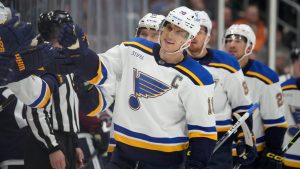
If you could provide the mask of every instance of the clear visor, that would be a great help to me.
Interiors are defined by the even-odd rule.
[[[229,34],[231,35],[227,35],[224,40],[225,45],[226,44],[234,41],[235,42],[243,42],[247,43],[247,38],[244,36],[236,34]]]

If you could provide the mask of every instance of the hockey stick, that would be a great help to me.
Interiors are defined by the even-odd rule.
[[[284,153],[297,141],[300,136],[300,130],[299,130],[290,141],[282,150]]]
[[[215,153],[218,149],[231,135],[237,131],[237,130],[241,125],[241,124],[245,122],[245,120],[253,114],[254,110],[258,108],[259,104],[255,103],[251,108],[249,108],[247,112],[234,124],[230,130],[226,132],[222,138],[220,139],[219,140],[216,144],[215,149],[214,147],[213,153]]]
[[[300,136],[300,130],[299,130],[290,141],[282,150],[284,154],[290,147],[292,147],[293,144],[297,141]],[[241,164],[239,164],[235,166],[234,169],[239,169],[241,166]]]

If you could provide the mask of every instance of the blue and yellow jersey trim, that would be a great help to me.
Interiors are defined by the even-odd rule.
[[[270,85],[279,82],[279,80],[278,76],[275,72],[265,65],[255,60],[251,60],[250,64],[251,64],[247,71],[245,72],[244,73],[245,76],[256,78],[268,85]],[[247,68],[247,65],[246,66]]]
[[[278,127],[287,128],[288,126],[288,125],[283,115],[282,117],[275,119],[263,119],[264,127],[266,129],[270,127]]]
[[[214,83],[212,76],[206,69],[197,62],[194,60],[190,58],[186,58],[185,60],[178,65],[172,67],[187,77],[196,85],[202,86],[209,85]]]
[[[234,73],[240,70],[240,66],[237,60],[231,55],[223,51],[218,50],[214,49],[208,49],[208,54],[202,59],[206,59],[205,58],[210,61],[204,65],[206,65],[210,67],[220,68],[228,71],[232,73]],[[206,62],[205,60],[202,61]]]
[[[116,143],[114,138],[110,138],[108,147],[107,151],[108,153],[112,153],[114,150],[116,146]]]
[[[51,96],[51,92],[49,87],[47,83],[43,80],[42,81],[42,85],[41,92],[38,98],[31,104],[28,106],[35,108],[41,108],[45,107],[45,106],[49,101]]]
[[[292,90],[299,90],[299,88],[297,86],[297,79],[295,78],[291,78],[281,84],[281,87],[283,91]]]
[[[297,90],[297,85],[285,85],[287,86],[283,86],[282,89],[283,91],[290,90]]]
[[[298,155],[294,155],[286,153],[285,156],[285,157],[283,162],[285,166],[296,168],[300,168],[300,156]]]
[[[88,81],[88,83],[96,85],[100,85],[104,83],[107,78],[107,70],[105,66],[101,63],[99,63],[99,66],[97,71],[97,75],[95,77]]]
[[[103,94],[101,90],[96,87],[96,88],[98,91],[98,99],[99,103],[97,107],[89,113],[85,116],[87,116],[91,117],[96,116],[96,115],[104,110],[106,106],[106,102],[104,96],[103,98]]]
[[[206,138],[214,140],[217,140],[217,135],[216,128],[214,127],[206,127],[194,125],[188,125],[189,139],[194,138]]]
[[[251,105],[245,105],[236,107],[232,109],[232,112],[245,112],[249,110],[253,105],[254,104],[249,104]]]
[[[122,43],[126,46],[129,46],[140,50],[144,52],[145,53],[152,55],[153,55],[153,44],[155,43],[145,40],[147,39],[139,38],[133,38],[125,42]]]
[[[227,132],[232,126],[232,120],[230,119],[226,119],[228,120],[217,120],[216,122],[216,126],[217,132]]]
[[[236,73],[238,70],[233,67],[232,67],[229,65],[222,63],[209,63],[208,66],[218,68],[222,68],[232,73]]]
[[[116,142],[120,142],[127,145],[143,149],[151,150],[163,152],[173,152],[186,150],[188,147],[188,138],[186,137],[163,138],[157,137],[152,137],[145,134],[132,131],[120,126],[116,124],[114,124],[114,137],[116,141]]]

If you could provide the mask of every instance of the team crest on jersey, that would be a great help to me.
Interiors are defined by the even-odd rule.
[[[142,97],[147,99],[149,98],[153,98],[158,97],[164,94],[172,88],[172,87],[151,76],[146,74],[142,72],[137,70],[138,69],[133,69],[134,81],[134,94],[130,95],[129,102],[130,108],[134,110],[138,110],[139,109],[141,105],[140,106],[139,98]]]
[[[295,123],[295,125],[293,125],[289,126],[288,130],[288,134],[292,136],[293,136],[299,131],[300,127],[300,107],[293,106],[289,106],[292,117]]]

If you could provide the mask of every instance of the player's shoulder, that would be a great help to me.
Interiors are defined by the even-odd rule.
[[[187,77],[196,85],[202,86],[209,85],[213,84],[214,83],[212,75],[202,66],[197,62],[191,58],[188,57],[184,59],[184,61],[173,67]]]
[[[276,72],[274,71],[264,64],[256,60],[249,60],[250,64],[251,64],[249,68],[244,72],[245,76],[253,77],[258,79],[268,85],[270,85],[279,82],[279,78]]]
[[[208,64],[208,66],[225,69],[226,70],[232,73],[234,73],[240,70],[240,65],[236,58],[228,53],[226,53],[226,52],[214,49],[208,49],[208,50],[211,54],[212,55],[212,59],[211,63]]]
[[[155,43],[147,40],[143,38],[132,38],[122,43],[126,46],[130,46],[131,47],[136,48],[144,52],[152,55],[153,53],[153,48]]]
[[[300,78],[291,78],[287,80],[281,84],[281,87],[283,91],[292,90],[300,90]]]

